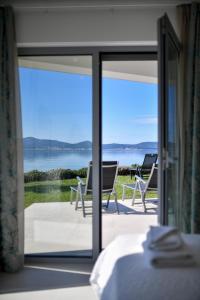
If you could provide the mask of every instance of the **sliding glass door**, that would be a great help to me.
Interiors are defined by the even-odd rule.
[[[160,184],[161,206],[160,215],[162,224],[174,225],[178,226],[179,220],[179,206],[180,194],[179,190],[180,188],[179,184],[180,170],[180,135],[178,101],[178,69],[180,48],[180,44],[173,28],[166,14],[158,21],[159,55],[159,116],[160,120],[159,135],[160,146],[159,148],[161,165],[160,163]]]
[[[104,183],[103,161],[107,160],[120,161],[120,156],[111,158],[102,153],[103,143],[107,143],[106,139],[107,129],[103,126],[112,127],[114,131],[113,136],[117,135],[114,122],[111,122],[116,113],[116,108],[124,105],[121,92],[121,102],[114,102],[106,92],[107,76],[111,78],[115,74],[126,76],[122,84],[130,85],[133,71],[136,80],[140,77],[143,81],[151,76],[152,70],[156,70],[156,49],[151,47],[99,47],[89,48],[19,48],[20,83],[21,89],[24,144],[25,220],[25,254],[34,256],[79,257],[96,259],[102,247],[102,233],[104,237],[103,247],[106,239],[105,220],[102,216],[102,201],[106,202],[102,190]],[[118,54],[127,57],[121,61],[117,59],[114,64],[115,70],[110,69],[109,57]],[[151,77],[152,92],[156,98],[156,73]],[[145,55],[146,64],[142,66],[144,73],[138,77],[137,70]],[[157,116],[150,115],[148,121],[157,123]],[[135,69],[131,71],[132,60],[140,64]],[[134,120],[130,120],[133,133],[137,128]],[[137,110],[133,102],[129,102],[131,111]],[[116,219],[115,209],[111,210],[110,217]],[[151,102],[156,111],[156,103]],[[119,192],[117,201],[122,198]],[[112,198],[110,208],[114,207]],[[123,207],[125,203],[121,203],[119,210]],[[112,227],[114,234],[119,233]],[[130,74],[125,74],[128,67]],[[124,227],[124,234],[129,227]],[[132,59],[135,54],[138,59]],[[124,114],[122,120],[127,120]],[[114,76],[114,80],[121,79]],[[155,210],[152,217],[156,216]],[[156,143],[156,132],[154,138]],[[122,122],[119,117],[118,122]],[[109,167],[105,163],[105,168]],[[118,176],[114,176],[115,181]]]
[[[23,125],[25,197],[24,201],[25,217],[25,254],[60,256],[78,256],[88,257],[92,256],[92,200],[89,196],[85,202],[85,217],[83,213],[83,209],[78,188],[77,175],[80,179],[84,190],[87,174],[88,165],[92,158],[92,56],[21,56],[19,60]]]

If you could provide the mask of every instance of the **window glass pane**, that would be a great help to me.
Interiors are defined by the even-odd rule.
[[[103,68],[102,92],[103,104],[103,151],[102,155],[103,159],[102,216],[103,247],[105,247],[115,238],[121,234],[145,234],[151,225],[157,225],[157,212],[159,200],[157,190],[157,176],[155,176],[154,186],[149,186],[148,191],[144,196],[146,211],[145,213],[141,194],[138,186],[136,190],[136,195],[134,189],[136,182],[135,175],[139,175],[147,183],[152,167],[152,160],[157,163],[157,148],[158,136],[157,138],[158,118],[157,113],[158,109],[157,88],[157,61],[103,61]],[[110,167],[110,172],[106,166],[104,169],[104,164],[109,162],[113,165],[117,161],[118,167],[116,179],[113,177],[114,167]],[[143,164],[146,155],[152,159]],[[108,182],[110,190],[106,189]],[[137,172],[137,167],[139,171],[142,166],[141,172]],[[135,194],[135,201],[132,200]]]
[[[34,254],[66,256],[90,256],[92,252],[92,202],[90,197],[85,197],[84,191],[88,165],[92,158],[92,58],[88,56],[44,56],[32,57],[20,57],[19,61],[20,67],[20,79],[22,106],[24,146],[24,167],[25,197],[24,201],[25,213],[25,254]],[[84,196],[86,216],[83,216],[83,210],[80,196]],[[78,189],[77,175],[81,178],[80,188],[83,194]]]
[[[168,223],[171,225],[176,225],[178,221],[178,205],[179,179],[179,140],[177,124],[178,120],[177,107],[177,83],[178,77],[177,73],[178,53],[173,43],[168,40],[168,62],[167,66],[168,70],[168,84],[167,88],[168,92],[167,94],[168,98],[167,106],[168,104],[167,117],[167,124],[166,128],[167,134],[166,133],[167,140],[166,140],[168,152],[168,161],[166,181],[166,189],[167,195],[166,195],[168,211]]]

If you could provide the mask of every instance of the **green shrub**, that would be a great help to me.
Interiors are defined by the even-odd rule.
[[[85,178],[87,174],[87,168],[83,168],[78,170],[64,169],[53,169],[45,172],[36,170],[33,170],[24,174],[24,181],[25,183],[37,181],[40,181],[51,180],[49,181],[56,180],[72,179],[76,178],[78,176],[82,178]],[[125,176],[130,175],[130,172],[129,167],[119,167],[118,170],[118,175]]]
[[[47,180],[47,172],[44,172],[36,170],[33,170],[24,174],[24,181],[25,183],[35,181],[42,181]]]
[[[126,176],[130,174],[130,171],[128,167],[119,167],[118,170],[118,175],[125,176]]]
[[[53,169],[46,172],[44,172],[36,170],[31,171],[24,174],[24,183],[36,181],[55,180],[72,179],[77,177],[78,176],[83,178],[86,177],[87,172],[87,168],[83,168],[79,170],[63,169]]]

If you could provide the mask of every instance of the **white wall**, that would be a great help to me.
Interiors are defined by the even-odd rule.
[[[162,6],[146,8],[143,7],[121,8],[108,9],[110,8],[88,9],[84,8],[80,9],[56,9],[47,11],[47,9],[40,10],[22,9],[16,9],[17,41],[19,46],[29,46],[70,45],[125,44],[138,44],[142,45],[144,44],[155,45],[157,40],[157,19],[167,12],[174,26],[176,26],[176,14],[175,7],[171,6],[167,7]]]

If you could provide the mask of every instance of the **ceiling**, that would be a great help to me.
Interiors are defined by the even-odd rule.
[[[77,74],[92,75],[92,61],[91,56],[42,56],[34,57],[28,56],[30,57],[20,57],[19,61],[19,65],[23,67],[33,68],[52,71],[71,73]],[[102,67],[103,73],[103,77],[141,82],[153,83],[157,83],[157,61],[104,61]]]
[[[134,7],[132,8],[137,8],[146,7],[144,8],[153,7],[174,7],[177,5],[185,3],[190,3],[190,0],[184,0],[186,1],[180,0],[6,0],[6,3],[11,5],[16,8],[21,9],[55,9],[59,8],[74,9],[82,9],[87,8],[85,9],[93,8],[91,9],[114,8],[129,8]]]

